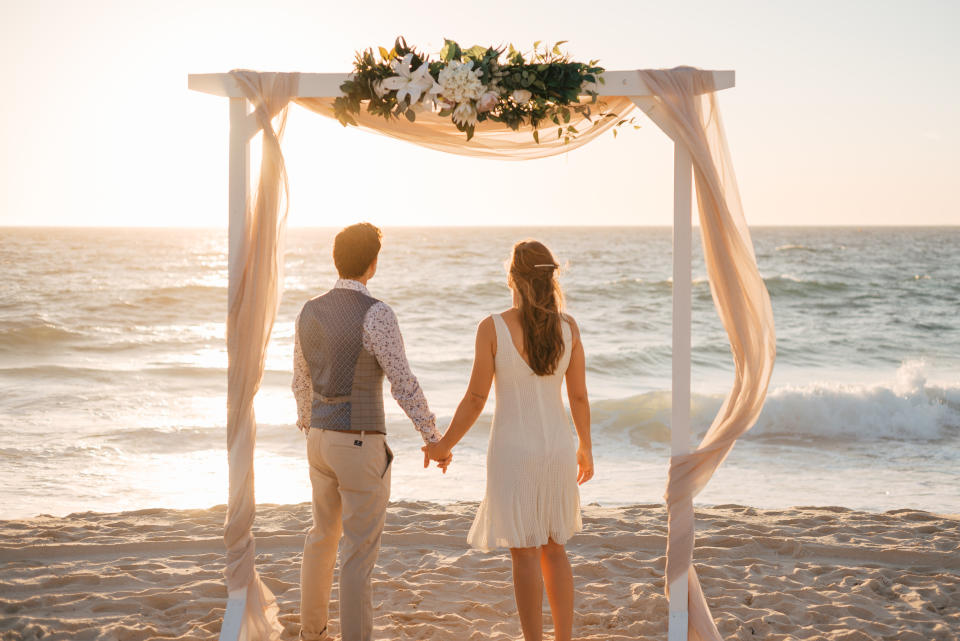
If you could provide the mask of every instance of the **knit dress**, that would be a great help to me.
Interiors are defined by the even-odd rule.
[[[576,458],[577,442],[561,398],[561,384],[570,360],[572,333],[569,323],[561,322],[564,349],[556,370],[552,375],[538,376],[526,363],[514,345],[508,327],[500,314],[493,314],[496,331],[495,382],[496,404],[488,448],[486,492],[468,535],[468,544],[485,552],[500,547],[536,547],[546,544],[551,537],[555,543],[563,544],[575,533],[582,529]]]

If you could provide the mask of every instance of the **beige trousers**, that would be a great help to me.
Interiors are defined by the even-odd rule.
[[[376,433],[354,434],[311,428],[307,440],[307,450],[312,487],[313,525],[306,536],[301,571],[301,640],[320,641],[326,639],[330,598],[338,545],[342,533],[343,542],[340,548],[340,617],[342,641],[371,641],[373,622],[371,577],[378,554],[390,489],[392,453],[386,443],[385,435]]]

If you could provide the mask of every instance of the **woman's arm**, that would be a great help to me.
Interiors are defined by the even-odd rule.
[[[492,317],[486,317],[478,326],[475,345],[475,357],[471,376],[466,393],[459,404],[452,420],[439,442],[426,445],[423,449],[432,460],[442,460],[447,458],[453,448],[469,430],[483,411],[493,379],[496,344],[496,333]]]
[[[582,484],[590,480],[594,473],[590,424],[591,420],[585,373],[585,355],[578,327],[572,317],[566,316],[570,323],[573,336],[571,356],[565,378],[571,413],[579,441],[579,445],[577,453],[578,471],[578,483]]]

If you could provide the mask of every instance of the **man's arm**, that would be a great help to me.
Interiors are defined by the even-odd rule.
[[[404,346],[397,319],[392,309],[380,301],[369,309],[364,320],[363,331],[363,347],[375,356],[391,385],[391,394],[412,421],[426,443],[434,442],[440,439],[440,434],[436,427],[436,417],[431,411],[417,379],[411,371],[405,352]]]
[[[305,435],[309,433],[312,411],[312,382],[308,365],[303,354],[300,341],[299,328],[300,317],[298,314],[295,325],[294,356],[292,390],[297,404],[297,426]]]

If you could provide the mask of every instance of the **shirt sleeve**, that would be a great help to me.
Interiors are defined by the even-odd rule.
[[[396,316],[391,308],[384,303],[378,302],[369,309],[364,319],[363,334],[363,345],[366,350],[375,356],[391,385],[391,394],[414,424],[426,443],[438,441],[441,436],[436,427],[436,416],[430,411],[427,401],[418,381],[410,369]]]
[[[295,322],[295,332],[292,388],[297,408],[297,426],[305,435],[309,433],[311,419],[313,391],[309,368],[302,351],[299,332],[299,314]]]

